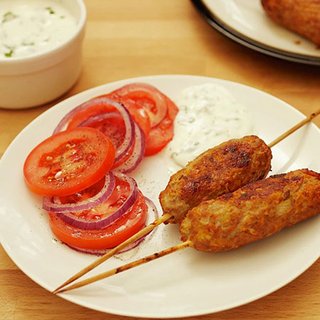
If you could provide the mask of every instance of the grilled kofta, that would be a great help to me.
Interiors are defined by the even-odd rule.
[[[189,240],[195,249],[203,251],[217,252],[230,250],[267,237],[283,229],[320,213],[320,174],[307,169],[276,175],[247,185],[232,193],[224,194],[216,199],[203,202],[198,206],[189,211],[179,227],[183,241]]]
[[[274,21],[284,27],[292,31],[297,33],[313,42],[318,46],[320,46],[320,0],[261,0],[262,6],[269,17]]]
[[[163,214],[168,214],[172,216],[168,221],[171,223],[180,223],[190,209],[196,206],[205,200],[213,199],[225,193],[232,192],[249,183],[266,177],[271,168],[271,162],[272,156],[270,148],[258,136],[246,136],[240,139],[232,139],[204,152],[191,162],[184,168],[180,170],[171,177],[167,186],[160,194],[160,202],[163,210]]]

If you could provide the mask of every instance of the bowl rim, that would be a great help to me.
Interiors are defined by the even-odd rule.
[[[33,54],[29,56],[23,57],[13,57],[9,59],[4,59],[0,57],[0,67],[11,67],[20,65],[28,63],[32,64],[34,62],[39,63],[40,60],[44,60],[53,55],[58,54],[75,41],[79,37],[83,35],[86,23],[87,17],[87,12],[84,0],[75,0],[75,3],[78,5],[80,14],[79,19],[77,24],[77,28],[73,35],[54,48],[41,52]],[[63,5],[63,1],[62,2]]]

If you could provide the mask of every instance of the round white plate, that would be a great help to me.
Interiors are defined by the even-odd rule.
[[[309,220],[268,239],[231,252],[219,254],[202,253],[189,248],[112,277],[61,295],[65,299],[86,307],[114,314],[139,317],[164,318],[193,316],[216,312],[244,304],[264,296],[287,284],[303,272],[318,259],[320,247],[320,217]],[[20,133],[8,148],[0,162],[0,241],[7,253],[22,271],[40,285],[48,290],[52,290],[72,275],[94,260],[94,256],[79,253],[54,240],[49,228],[46,215],[41,209],[41,199],[30,193],[24,183],[22,171],[24,160],[34,146],[49,135],[64,114],[73,107],[90,98],[110,91],[126,83],[139,81],[153,84],[174,100],[186,86],[211,82],[223,85],[242,103],[252,112],[257,134],[267,142],[271,141],[283,132],[304,118],[302,114],[284,102],[272,96],[252,88],[239,84],[211,78],[175,75],[169,76],[160,76],[137,78],[104,85],[81,93],[56,105],[37,118]],[[285,172],[294,169],[306,167],[320,172],[319,128],[313,124],[309,124],[273,148],[273,173]],[[153,199],[159,208],[158,194],[165,186],[174,168],[165,150],[158,155],[146,158],[134,175],[144,194]],[[112,259],[96,269],[92,274],[107,270],[113,267],[179,243],[179,233],[174,225],[159,227],[151,239],[146,241],[137,249]]]
[[[283,59],[303,63],[315,65],[320,65],[320,51],[315,44],[275,23],[267,16],[263,9],[259,0],[253,0],[249,1],[245,0],[191,0],[210,25],[225,35],[238,42],[257,51]]]

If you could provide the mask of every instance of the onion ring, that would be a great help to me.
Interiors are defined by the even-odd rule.
[[[135,137],[133,150],[129,158],[123,163],[119,166],[118,167],[114,167],[115,170],[124,173],[128,173],[132,171],[139,165],[142,160],[144,156],[145,146],[145,138],[144,134],[140,128],[136,123],[135,125]]]
[[[148,217],[147,224],[149,224],[159,218],[159,213],[155,205],[152,200],[151,200],[145,196],[144,197],[144,198],[148,207]],[[118,252],[118,254],[124,253],[136,247],[146,239],[147,236],[149,241],[151,238],[155,231],[155,229],[153,229],[147,234],[138,239],[134,242],[130,244],[126,247],[125,248]],[[152,212],[152,215],[149,213]]]
[[[127,198],[124,202],[115,212],[108,216],[103,219],[96,221],[90,221],[77,217],[74,213],[70,212],[64,213],[66,212],[57,213],[64,222],[77,228],[80,228],[86,230],[95,230],[102,229],[110,225],[118,219],[130,209],[136,200],[138,195],[138,189],[136,181],[132,178],[122,173],[118,172],[113,172],[114,175],[121,180],[126,181],[129,185],[129,194]]]
[[[56,212],[54,213],[71,212],[88,210],[96,206],[105,201],[109,198],[113,191],[115,187],[115,179],[114,175],[111,171],[106,174],[104,184],[101,190],[97,194],[90,198],[86,200],[75,203],[67,203],[63,204],[60,202],[58,197],[43,197],[43,203],[42,208],[47,211]]]
[[[93,125],[97,122],[102,121],[106,119],[119,118],[121,118],[121,115],[117,112],[108,112],[110,113],[103,112],[103,113],[92,116],[87,119],[79,124],[78,126],[80,127],[84,127],[89,126],[89,127]]]
[[[145,197],[144,196],[147,205],[148,207],[148,224],[157,219],[158,219],[159,215],[158,211],[155,205],[149,198]],[[134,242],[130,244],[126,247],[117,253],[115,256],[116,257],[131,250],[135,248],[139,245],[144,241],[147,239],[145,238],[149,236],[148,240],[149,239],[150,239],[152,234],[156,231],[154,230],[153,230],[146,235],[138,239]],[[70,248],[83,253],[100,256],[103,255],[109,251],[111,249],[86,249],[72,246],[68,245]],[[150,215],[150,210],[152,213],[152,215]]]

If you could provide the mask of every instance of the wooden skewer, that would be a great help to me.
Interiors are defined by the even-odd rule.
[[[303,120],[298,123],[288,130],[281,135],[269,144],[268,146],[271,148],[278,143],[297,130],[314,119],[314,118],[320,114],[320,109],[315,112],[311,114]]]
[[[53,293],[60,293],[64,292],[84,286],[103,279],[122,272],[157,259],[164,256],[183,249],[192,246],[192,241],[188,240],[177,245],[158,252],[129,263],[121,266],[102,273],[98,275],[91,277],[60,289],[60,290],[56,289]]]
[[[105,254],[83,269],[70,278],[54,290],[53,293],[57,293],[61,288],[73,282],[99,265],[123,249],[127,246],[132,243],[151,232],[155,227],[168,220],[171,216],[170,214],[164,214],[153,222],[117,246],[109,251]]]
[[[107,260],[130,244],[142,237],[146,235],[159,225],[164,222],[170,219],[173,216],[169,214],[164,214],[153,222],[125,241],[116,247],[112,249],[105,254],[67,280],[53,291],[53,293],[63,292],[60,289],[64,287],[78,279],[99,265]],[[320,114],[320,109],[314,112],[304,119],[285,132],[273,141],[267,145],[271,148],[291,134],[296,131],[303,126],[311,121]]]

